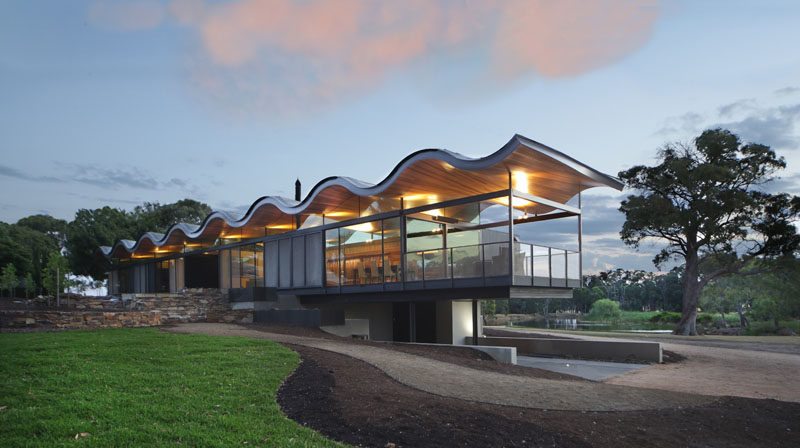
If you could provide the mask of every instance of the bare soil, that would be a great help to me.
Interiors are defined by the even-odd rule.
[[[333,439],[359,446],[435,447],[450,446],[486,447],[491,446],[517,447],[522,446],[596,447],[687,446],[752,447],[757,446],[800,446],[800,404],[776,401],[725,397],[703,406],[645,411],[607,412],[553,411],[479,403],[431,394],[401,384],[371,365],[343,355],[307,347],[291,345],[304,359],[278,392],[278,402],[288,416],[302,425],[310,427]]]

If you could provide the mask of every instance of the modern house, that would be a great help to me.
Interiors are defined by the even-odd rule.
[[[539,142],[517,135],[498,151],[476,160],[446,150],[428,149],[413,153],[400,162],[382,182],[372,185],[352,178],[332,177],[322,180],[300,201],[299,182],[295,201],[269,195],[256,200],[241,218],[214,211],[199,225],[175,224],[165,234],[147,233],[135,241],[124,240],[100,250],[113,262],[109,277],[110,293],[176,293],[188,288],[215,288],[229,293],[232,300],[254,307],[255,321],[315,321],[333,333],[365,335],[370,339],[464,344],[464,337],[480,333],[480,299],[541,298],[571,297],[572,289],[581,285],[581,191],[593,187],[623,188],[621,182]],[[554,235],[570,247],[550,247],[539,240]]]

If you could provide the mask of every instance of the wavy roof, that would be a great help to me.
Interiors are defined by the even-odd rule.
[[[102,254],[108,257],[127,257],[134,253],[175,252],[182,250],[184,243],[212,242],[219,238],[232,235],[243,238],[263,236],[265,227],[291,224],[299,214],[302,221],[313,215],[347,215],[342,210],[353,211],[351,219],[386,206],[386,202],[398,202],[402,196],[406,201],[405,208],[508,189],[508,172],[523,174],[523,185],[513,186],[533,195],[561,203],[566,203],[579,192],[588,188],[605,186],[621,190],[623,185],[618,179],[598,171],[552,148],[520,135],[515,135],[510,141],[497,151],[485,157],[474,159],[444,149],[426,149],[415,152],[405,158],[380,182],[374,185],[357,179],[337,176],[326,178],[317,183],[301,202],[276,196],[264,196],[255,201],[240,218],[223,211],[212,212],[198,225],[179,223],[174,225],[164,234],[147,232],[136,241],[122,239],[112,247],[99,247]],[[523,207],[514,206],[529,213],[549,213],[553,208],[541,204],[529,203]],[[414,198],[423,198],[420,204],[413,203]]]

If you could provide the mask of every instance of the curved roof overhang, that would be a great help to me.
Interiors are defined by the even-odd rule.
[[[405,158],[380,182],[374,185],[348,177],[329,177],[317,183],[301,202],[275,196],[264,196],[255,201],[243,215],[237,218],[226,212],[216,211],[207,216],[199,226],[185,223],[174,224],[165,234],[149,232],[141,236],[138,241],[121,240],[112,247],[102,247],[98,250],[109,258],[125,258],[138,253],[156,254],[182,250],[184,243],[212,243],[218,239],[233,235],[238,239],[264,236],[264,227],[291,225],[295,215],[322,215],[336,210],[348,200],[367,197],[376,200],[388,198],[397,199],[423,196],[434,197],[439,202],[509,189],[509,172],[514,176],[513,188],[538,197],[563,204],[585,189],[596,187],[609,187],[621,190],[623,185],[618,179],[598,171],[552,148],[520,135],[515,135],[508,143],[494,153],[482,158],[472,159],[447,150],[437,149],[426,149],[415,152]],[[525,201],[526,205],[514,206],[527,212],[540,214],[552,211],[553,207]],[[364,201],[363,209],[371,201]]]

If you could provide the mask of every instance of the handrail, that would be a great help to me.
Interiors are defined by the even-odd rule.
[[[557,248],[526,243],[514,242],[513,258],[506,255],[510,243],[502,241],[473,245],[405,252],[406,264],[403,268],[406,281],[450,280],[466,278],[478,278],[512,276],[515,284],[526,284],[529,276],[531,286],[570,287],[570,281],[580,281],[580,266],[577,258],[579,251]],[[513,266],[508,265],[511,259]]]

